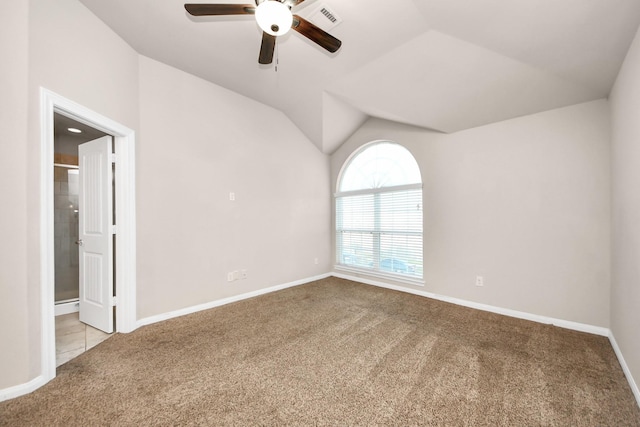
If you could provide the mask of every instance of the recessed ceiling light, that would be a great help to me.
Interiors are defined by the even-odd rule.
[[[68,127],[68,131],[74,133],[81,133],[83,132],[79,129],[70,127],[69,129]]]

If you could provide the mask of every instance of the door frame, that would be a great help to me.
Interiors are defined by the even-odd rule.
[[[115,331],[125,333],[135,330],[137,326],[136,313],[136,215],[135,182],[135,132],[128,128],[77,103],[44,88],[40,88],[41,123],[40,170],[40,247],[41,269],[40,273],[41,291],[41,366],[43,381],[47,382],[56,376],[55,326],[55,305],[54,210],[53,174],[54,152],[54,113],[58,113],[114,136],[114,149],[116,154],[115,183],[115,220],[116,224],[115,255],[116,271],[114,277],[114,285],[117,299]]]

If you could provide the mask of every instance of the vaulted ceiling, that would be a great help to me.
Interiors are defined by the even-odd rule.
[[[258,65],[261,32],[252,16],[216,17],[192,17],[185,12],[182,1],[174,0],[80,0],[93,12],[141,54],[173,66],[283,111],[324,153],[331,153],[370,116],[386,119],[444,132],[451,132],[608,96],[629,46],[640,23],[640,0],[307,0],[294,8],[294,12],[343,40],[342,48],[335,54],[328,53],[293,30],[278,39],[273,65]],[[340,19],[337,26],[317,12],[323,7]],[[253,0],[221,0],[220,3],[249,3]],[[215,1],[189,0],[194,3],[211,3]]]

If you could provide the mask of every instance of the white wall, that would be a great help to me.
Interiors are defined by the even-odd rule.
[[[27,2],[2,2],[0,9],[0,52],[4,62],[0,70],[3,99],[0,121],[1,133],[5,139],[0,149],[3,197],[12,202],[6,203],[0,214],[3,237],[0,244],[0,269],[2,276],[0,291],[0,341],[6,344],[0,354],[0,389],[24,383],[40,374],[40,297],[39,214],[40,146],[39,87],[44,86],[81,103],[135,125],[137,120],[136,92],[137,88],[137,55],[100,21],[75,0],[50,1],[34,0]]]
[[[0,145],[0,182],[3,202],[0,212],[0,341],[2,348],[0,352],[0,389],[27,381],[30,377],[28,353],[29,349],[28,332],[29,319],[27,309],[27,219],[25,214],[27,207],[26,167],[27,145],[28,42],[28,2],[20,1],[15,2],[3,1],[0,5],[0,56],[2,63],[0,67],[0,91],[2,98],[0,105],[0,134],[2,138]]]
[[[40,88],[43,87],[78,103],[133,129],[138,126],[137,86],[138,82],[138,56],[136,52],[77,0],[62,0],[53,2],[48,0],[29,0],[29,115],[26,165],[27,171],[27,247],[28,266],[27,270],[28,292],[27,305],[20,308],[29,314],[29,351],[20,357],[29,358],[31,379],[40,374],[41,353],[40,348],[41,325],[40,308],[40,143]]]
[[[0,212],[0,342],[13,344],[0,351],[0,389],[24,383],[40,373],[39,199],[40,161],[39,89],[41,85],[138,131],[138,318],[144,317],[323,273],[331,268],[331,195],[341,163],[356,147],[373,139],[392,139],[407,146],[418,158],[425,181],[425,271],[428,291],[522,311],[602,326],[609,326],[609,201],[608,102],[598,101],[503,122],[447,136],[372,119],[331,157],[331,174],[328,161],[282,113],[139,55],[76,0],[31,0],[27,2],[3,2],[0,8],[0,56],[0,85],[4,98],[0,119],[0,131],[5,139],[0,149],[0,170],[4,196],[12,202]],[[638,345],[633,336],[639,318],[630,305],[638,300],[637,277],[632,260],[638,227],[625,218],[637,217],[638,206],[631,191],[637,181],[632,141],[639,136],[632,115],[638,111],[638,50],[637,40],[616,87],[614,102],[615,166],[621,169],[613,178],[616,210],[614,248],[621,256],[612,293],[614,331],[638,378]],[[226,283],[227,271],[247,268],[248,280]],[[477,274],[485,275],[485,288],[475,288],[472,281]],[[228,192],[235,191],[237,202],[228,201]]]
[[[0,8],[0,54],[3,58],[0,77],[3,99],[0,129],[6,141],[1,145],[0,166],[4,198],[11,201],[0,212],[3,237],[0,241],[0,342],[9,343],[0,353],[0,390],[26,383],[40,374],[41,353],[40,344],[40,90],[41,86],[137,131],[138,227],[138,319],[324,273],[329,269],[331,215],[328,159],[282,113],[139,55],[77,0],[32,0],[28,2],[4,2]],[[226,271],[248,269],[248,279],[227,284]],[[229,191],[236,192],[237,202],[229,203]]]
[[[138,317],[142,318],[329,272],[331,214],[328,159],[281,112],[146,57],[140,57],[140,103],[141,119],[138,164]],[[249,271],[247,280],[227,282],[227,272],[242,269]],[[236,202],[229,201],[229,192],[235,192]]]
[[[7,61],[0,74],[7,107],[0,120],[3,133],[13,144],[2,144],[2,173],[5,195],[12,201],[0,213],[4,235],[0,248],[2,281],[0,334],[3,342],[13,344],[0,353],[0,389],[24,383],[40,374],[40,90],[41,86],[138,131],[139,260],[138,318],[320,274],[328,270],[330,212],[328,160],[279,112],[158,63],[143,58],[76,0],[34,0],[3,5],[0,51]],[[247,269],[250,278],[227,285],[226,272],[233,269]],[[228,191],[235,191],[238,199],[233,205],[228,203]],[[139,124],[140,110],[144,117],[144,127]]]
[[[30,0],[30,62],[32,101],[31,109],[39,111],[38,87],[42,86],[133,129],[138,125],[137,87],[138,83],[138,54],[108,27],[77,0]]]
[[[8,201],[0,212],[0,220],[3,236],[0,245],[0,269],[2,276],[0,287],[0,341],[4,343],[0,356],[0,389],[23,384],[39,375],[41,363],[40,340],[40,174],[40,86],[44,87],[131,127],[137,127],[137,54],[80,3],[74,0],[2,2],[0,9],[0,51],[3,63],[0,73],[3,101],[0,125],[1,133],[7,140],[3,142],[0,155],[3,195]]]
[[[443,134],[378,120],[370,120],[332,155],[332,185],[335,190],[337,176],[346,158],[361,145],[374,140],[392,140],[407,147],[417,159],[423,175],[425,216],[424,231],[425,291],[509,309],[602,327],[609,327],[609,300],[610,280],[609,261],[610,215],[609,192],[609,107],[605,99],[497,123],[451,134]],[[484,287],[475,287],[476,275],[484,275]]]
[[[610,95],[612,123],[612,279],[611,302],[611,329],[634,379],[637,385],[640,380],[640,31],[636,36]]]

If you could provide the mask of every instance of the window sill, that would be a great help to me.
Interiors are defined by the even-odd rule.
[[[364,275],[382,279],[391,280],[395,282],[403,283],[405,284],[424,287],[425,283],[422,278],[414,278],[409,275],[388,273],[367,269],[363,269],[355,267],[351,267],[337,264],[333,266],[336,271],[345,272],[358,275]]]

